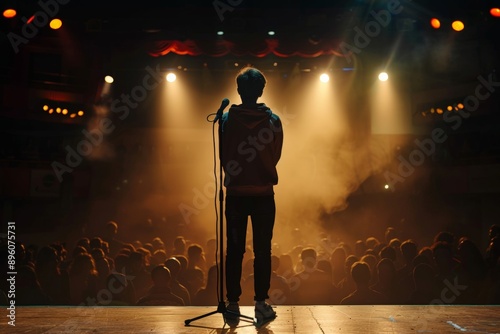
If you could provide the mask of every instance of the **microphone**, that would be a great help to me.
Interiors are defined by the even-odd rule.
[[[225,98],[222,101],[221,105],[217,112],[216,111],[216,115],[213,121],[214,123],[218,121],[222,117],[223,111],[229,104],[229,99]]]

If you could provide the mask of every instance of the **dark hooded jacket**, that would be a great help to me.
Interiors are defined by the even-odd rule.
[[[219,129],[221,141],[221,160],[225,175],[224,184],[227,190],[227,195],[238,196],[262,196],[275,194],[272,187],[278,183],[278,176],[276,167],[281,155],[283,140],[283,131],[280,119],[263,102],[252,106],[240,105],[232,105],[228,112],[223,115]]]

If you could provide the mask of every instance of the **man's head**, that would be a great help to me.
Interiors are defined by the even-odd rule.
[[[358,261],[353,264],[351,268],[351,275],[353,280],[359,288],[359,286],[368,286],[371,279],[371,274],[369,265],[367,263],[360,261]]]
[[[314,248],[308,247],[302,250],[301,254],[301,258],[303,265],[307,268],[314,268],[316,264],[316,262],[317,254]]]
[[[154,285],[158,287],[167,286],[170,284],[171,276],[169,269],[163,265],[159,265],[155,267],[154,267],[151,272],[151,278],[152,280]]]
[[[255,101],[262,95],[266,82],[266,80],[262,72],[255,68],[251,67],[244,67],[238,74],[237,79],[236,77],[238,94],[241,96],[243,102],[248,101]]]

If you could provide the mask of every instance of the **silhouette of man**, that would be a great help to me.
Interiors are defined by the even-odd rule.
[[[364,304],[373,305],[386,304],[387,300],[385,296],[378,292],[370,288],[369,283],[370,285],[371,275],[370,268],[368,264],[362,261],[358,261],[353,264],[351,268],[351,275],[356,285],[356,290],[348,296],[342,299],[340,304],[345,305],[360,305]]]
[[[171,292],[170,284],[171,276],[170,272],[168,268],[162,265],[159,265],[152,269],[151,274],[151,278],[153,285],[147,294],[143,296],[135,303],[139,306],[185,306],[184,301],[179,297]]]
[[[276,312],[264,301],[269,298],[268,291],[270,287],[271,267],[271,244],[276,211],[273,186],[277,184],[278,178],[276,167],[281,155],[283,140],[282,121],[263,103],[257,103],[258,98],[262,95],[266,82],[264,75],[257,68],[247,67],[240,71],[236,79],[238,93],[241,97],[242,105],[232,105],[227,113],[223,114],[219,131],[221,143],[221,161],[225,175],[224,184],[226,188],[227,249],[226,262],[226,279],[228,310],[239,313],[238,301],[242,292],[240,284],[242,269],[242,262],[245,251],[247,223],[249,215],[252,221],[255,282],[254,286],[255,314],[258,320],[268,320],[276,318]]]

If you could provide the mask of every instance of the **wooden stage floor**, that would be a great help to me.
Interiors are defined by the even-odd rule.
[[[9,319],[6,315],[6,308],[2,306],[3,312],[0,333],[21,333],[25,334],[50,333],[104,333],[108,334],[121,333],[166,333],[170,334],[189,333],[269,333],[276,334],[299,333],[309,334],[322,333],[457,333],[461,332],[472,333],[500,333],[500,306],[399,306],[395,305],[373,306],[276,306],[278,317],[273,321],[259,327],[243,320],[235,327],[229,327],[224,321],[221,312],[192,322],[186,327],[184,321],[216,310],[217,307],[96,307],[17,307],[15,317],[15,327],[8,325]],[[242,314],[253,317],[253,307],[245,306],[240,308]]]

